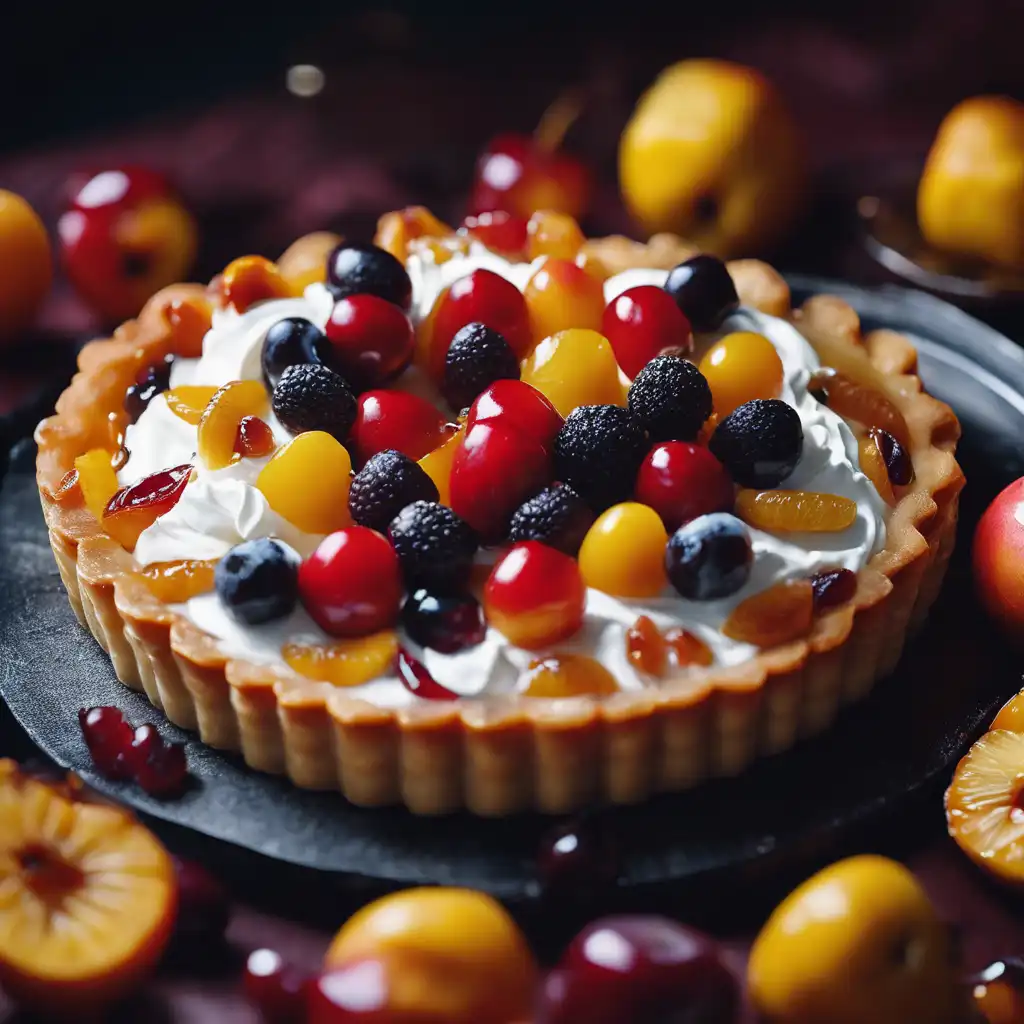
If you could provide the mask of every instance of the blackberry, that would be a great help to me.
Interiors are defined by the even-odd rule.
[[[392,521],[387,533],[399,557],[409,590],[423,585],[437,592],[455,590],[462,586],[468,578],[478,546],[477,536],[470,526],[448,507],[434,501],[418,500],[404,507]]]
[[[592,511],[579,495],[568,486],[556,483],[524,502],[514,514],[511,521],[510,538],[513,543],[530,540],[540,541],[573,557],[577,555],[584,538],[595,518]]]
[[[280,423],[293,434],[316,430],[325,431],[341,442],[345,441],[355,421],[357,410],[356,399],[345,380],[333,370],[320,364],[304,363],[286,368],[272,393],[272,409]]]
[[[593,510],[599,512],[614,504],[627,499],[632,493],[637,472],[648,448],[648,442],[642,426],[629,410],[613,405],[578,406],[570,413],[553,442],[555,476],[576,491]]]
[[[712,255],[700,254],[676,266],[668,275],[664,287],[690,322],[695,331],[712,331],[720,327],[725,318],[739,306],[739,300],[734,283],[724,263]]]
[[[452,409],[460,410],[470,405],[486,387],[498,380],[521,378],[519,361],[504,336],[481,323],[475,322],[463,326],[453,337],[446,356],[442,391]]]
[[[327,286],[337,299],[357,294],[370,294],[386,300],[408,312],[411,302],[412,288],[409,276],[401,262],[388,252],[374,245],[343,242],[330,253],[327,262]]]
[[[219,597],[234,617],[243,623],[255,625],[287,616],[295,607],[298,599],[298,559],[277,541],[267,538],[242,542],[230,550],[218,563],[215,570],[215,588]]]
[[[801,421],[795,409],[780,399],[754,399],[738,407],[717,426],[709,443],[709,449],[726,467],[735,482],[745,487],[764,489],[777,487],[794,470],[802,454],[803,436]]]
[[[670,539],[665,552],[666,572],[674,588],[685,598],[696,601],[713,600],[731,595],[741,588],[749,577],[753,560],[751,537],[745,525],[729,513],[715,513],[698,517],[676,530]]]
[[[397,450],[388,449],[373,455],[353,478],[349,493],[349,509],[353,519],[358,524],[385,534],[391,522],[404,507],[420,500],[436,502],[439,496],[436,485],[419,464]]]
[[[261,353],[262,376],[269,390],[274,388],[287,368],[297,364],[326,362],[322,353],[329,352],[330,346],[324,333],[309,320],[299,317],[290,317],[281,320],[271,326],[265,335]]]
[[[654,358],[639,372],[629,388],[628,397],[628,408],[647,430],[653,441],[691,441],[695,439],[704,423],[712,413],[713,403],[711,390],[702,373],[692,362],[676,355],[662,355]]]

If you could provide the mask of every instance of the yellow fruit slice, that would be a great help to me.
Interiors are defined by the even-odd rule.
[[[102,520],[104,510],[108,502],[119,489],[117,477],[112,465],[111,453],[104,449],[93,449],[75,459],[75,469],[78,475],[78,482],[86,507],[98,521]]]
[[[397,635],[390,629],[363,637],[336,641],[327,644],[311,643],[287,643],[282,650],[282,655],[287,664],[299,674],[311,679],[325,681],[340,687],[357,686],[385,673],[395,660],[398,650]]]
[[[241,420],[247,416],[264,416],[269,406],[268,394],[260,381],[231,381],[215,392],[202,414],[198,427],[198,455],[208,469],[215,470],[229,465],[235,458],[234,446]]]
[[[818,492],[775,490],[762,491],[740,490],[736,499],[736,515],[755,528],[771,532],[836,532],[846,529],[856,521],[857,509],[856,502],[842,496]]]
[[[165,392],[165,401],[171,412],[189,424],[199,425],[205,410],[218,390],[213,386],[183,385]]]

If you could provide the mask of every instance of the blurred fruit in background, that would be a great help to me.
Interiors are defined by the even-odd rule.
[[[52,279],[52,256],[49,240],[44,226],[32,207],[20,195],[0,189],[0,344],[14,341],[32,323],[49,291]]]
[[[986,611],[999,625],[1008,639],[1018,644],[1024,643],[1024,477],[1005,487],[986,509],[975,530],[972,553],[975,589]]]
[[[700,59],[680,62],[663,71],[639,102],[622,135],[619,152],[620,187],[626,207],[646,233],[669,231],[683,236],[704,251],[723,257],[749,254],[779,240],[791,226],[804,200],[805,161],[803,141],[776,88],[756,70],[724,61]]]
[[[1024,271],[1024,103],[1000,96],[979,96],[961,102],[946,116],[932,145],[920,182],[917,198],[917,214],[921,233],[932,246],[952,253],[974,257]]]
[[[73,191],[68,208],[57,221],[61,255],[65,271],[78,294],[103,321],[112,323],[135,316],[152,294],[167,285],[187,279],[196,254],[197,232],[195,221],[162,175],[144,167],[125,167],[96,172]]]

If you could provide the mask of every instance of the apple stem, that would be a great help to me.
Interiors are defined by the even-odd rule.
[[[583,90],[576,86],[560,94],[547,108],[542,115],[533,135],[536,148],[544,153],[551,153],[558,149],[571,126],[577,121],[585,106]]]

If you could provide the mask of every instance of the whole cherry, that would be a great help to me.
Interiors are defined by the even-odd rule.
[[[446,429],[447,420],[434,405],[419,396],[399,390],[384,389],[364,392],[358,399],[356,419],[351,430],[349,442],[355,460],[360,466],[373,455],[388,449],[394,449],[416,461],[442,444],[451,431]]]
[[[601,332],[610,342],[619,366],[630,379],[634,378],[651,359],[666,352],[687,355],[693,351],[693,339],[691,325],[674,300],[664,289],[651,285],[643,285],[627,289],[608,303],[603,314]]]
[[[411,360],[415,344],[415,337],[410,320],[397,305],[375,295],[359,294],[344,297],[337,301],[324,330],[330,343],[329,359],[336,370],[358,391],[378,387],[401,372]]]
[[[469,432],[477,423],[496,423],[530,437],[546,447],[550,446],[564,422],[561,416],[545,395],[530,385],[518,380],[499,380],[490,385],[481,392],[471,406],[466,419],[465,429]]]
[[[254,951],[248,956],[243,977],[243,987],[247,998],[258,1010],[265,1024],[300,1024],[305,1018],[306,996],[309,979],[303,971],[288,962],[274,950],[263,948]]]
[[[705,447],[690,442],[668,441],[654,446],[643,461],[638,472],[635,488],[636,500],[653,508],[661,517],[667,530],[673,531],[686,522],[708,513],[732,511],[735,489],[727,470]]]
[[[342,637],[363,636],[393,625],[398,617],[403,590],[398,556],[386,538],[369,528],[354,525],[328,535],[300,567],[298,577],[300,599],[312,618],[330,635]]]

